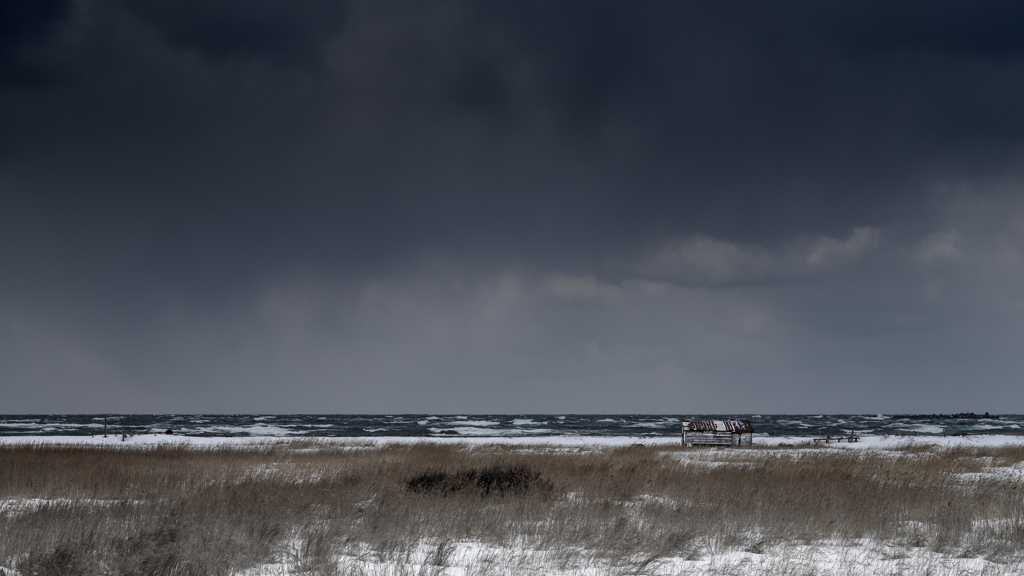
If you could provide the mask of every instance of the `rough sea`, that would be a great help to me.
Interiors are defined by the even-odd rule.
[[[680,420],[745,418],[751,421],[757,436],[816,436],[820,434],[900,435],[1024,434],[1024,415],[984,415],[968,414],[944,415],[753,415],[734,414],[626,415],[537,414],[525,415],[251,415],[148,415],[90,414],[86,415],[0,415],[0,436],[86,436],[103,434],[105,420],[110,434],[120,433],[122,426],[132,434],[166,433],[170,429],[174,434],[202,437],[258,436],[289,437],[419,436],[424,437],[625,436],[642,437],[675,436],[680,434]]]

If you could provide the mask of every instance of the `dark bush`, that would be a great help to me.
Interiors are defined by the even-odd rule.
[[[483,498],[494,496],[523,495],[533,491],[550,491],[551,483],[540,477],[540,473],[522,463],[511,466],[492,466],[480,469],[464,469],[452,472],[442,471],[428,471],[415,476],[407,481],[407,490],[412,493],[433,495],[445,497],[456,494],[469,494],[478,495]]]
[[[77,576],[86,574],[86,552],[81,546],[61,545],[53,549],[45,552],[39,551],[32,551],[15,565],[18,572],[24,576]]]

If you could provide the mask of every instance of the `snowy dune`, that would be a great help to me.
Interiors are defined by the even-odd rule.
[[[584,561],[566,561],[580,551],[536,545],[437,538],[410,543],[402,553],[386,553],[369,545],[351,546],[332,554],[311,557],[312,537],[296,534],[273,561],[232,572],[233,576],[283,575],[316,572],[357,575],[401,575],[428,574],[443,576],[552,574],[570,576],[614,574],[720,574],[851,576],[865,574],[1005,576],[1024,572],[1021,554],[990,552],[983,541],[987,530],[1023,529],[1024,521],[1018,514],[992,520],[999,526],[972,528],[978,537],[959,547],[914,543],[911,537],[884,541],[865,538],[826,538],[812,542],[771,539],[752,533],[736,544],[718,538],[698,539],[690,553],[615,558],[581,555]],[[411,437],[330,437],[308,438],[268,437],[197,437],[149,434],[127,437],[123,442],[120,435],[98,436],[0,436],[0,446],[49,445],[109,447],[113,450],[162,446],[193,447],[199,451],[212,448],[242,448],[295,443],[301,448],[308,442],[331,447],[372,449],[392,445],[425,444],[478,447],[495,446],[537,447],[539,451],[588,448],[598,450],[636,445],[678,447],[679,437],[618,436],[614,437],[574,436],[447,438]],[[970,436],[866,436],[854,443],[815,444],[810,437],[756,437],[754,449],[699,449],[674,452],[683,460],[708,468],[725,465],[742,471],[742,465],[775,459],[774,454],[800,462],[814,461],[816,453],[831,461],[831,455],[854,451],[900,454],[914,461],[920,449],[932,451],[953,448],[1024,447],[1024,435],[974,435]],[[989,461],[975,472],[955,474],[969,480],[984,476],[1012,485],[1021,481],[1024,463],[1000,464]],[[12,517],[47,506],[71,504],[65,499],[15,499],[0,501],[0,513]],[[642,524],[646,508],[663,504],[656,494],[616,503],[625,514],[637,517],[630,521]],[[570,493],[560,505],[572,508],[577,497]],[[1,567],[8,574],[20,574],[9,564]],[[331,565],[311,568],[313,560]],[[822,450],[802,450],[819,446]]]

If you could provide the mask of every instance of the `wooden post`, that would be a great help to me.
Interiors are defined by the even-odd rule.
[[[104,417],[104,438],[107,438],[107,419],[108,418]]]

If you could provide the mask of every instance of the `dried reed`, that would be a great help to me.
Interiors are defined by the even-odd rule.
[[[425,544],[433,551],[423,564],[440,574],[449,563],[454,542],[478,542],[503,548],[542,551],[552,564],[571,571],[600,562],[624,573],[645,573],[667,557],[696,558],[732,549],[760,552],[782,544],[869,540],[899,547],[923,547],[944,554],[977,557],[1018,566],[1024,558],[1024,485],[1010,472],[1024,460],[1024,449],[1017,447],[884,452],[865,450],[677,449],[642,447],[569,450],[538,446],[413,444],[363,447],[327,441],[297,441],[202,449],[182,447],[110,448],[76,446],[0,446],[0,565],[16,568],[22,575],[175,574],[234,574],[266,563],[287,562],[305,573],[334,574],[345,568],[344,557],[402,563]],[[493,562],[480,572],[518,574],[509,557],[500,571]]]

